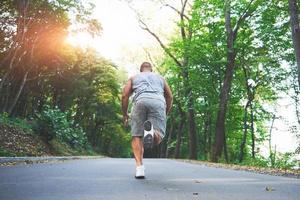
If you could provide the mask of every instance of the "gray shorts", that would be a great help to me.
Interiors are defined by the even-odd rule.
[[[143,136],[144,134],[144,125],[143,125],[146,120],[149,120],[153,125],[154,130],[158,130],[159,131],[162,138],[165,136],[166,124],[166,103],[161,100],[145,98],[141,98],[136,102],[134,103],[132,108],[131,115],[131,130],[132,136]]]

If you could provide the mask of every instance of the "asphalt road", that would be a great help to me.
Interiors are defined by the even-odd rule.
[[[167,199],[174,200],[194,199],[215,200],[241,200],[245,199],[258,200],[256,199],[266,200],[270,199],[275,200],[300,200],[300,179],[265,175],[248,172],[216,168],[164,159],[146,159],[144,163],[146,167],[146,179],[137,181],[134,177],[135,168],[133,159],[123,159],[103,158],[101,159],[94,159],[76,160],[54,163],[47,163],[28,165],[21,165],[6,167],[0,167],[0,200],[102,200],[124,199],[136,200],[150,199],[161,200]]]

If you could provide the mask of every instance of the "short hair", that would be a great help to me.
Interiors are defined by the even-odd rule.
[[[140,72],[143,72],[145,68],[150,68],[152,73],[152,67],[151,63],[147,62],[143,62],[140,67]]]

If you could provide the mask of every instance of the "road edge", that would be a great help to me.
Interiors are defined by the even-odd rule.
[[[43,156],[39,157],[0,157],[0,167],[3,166],[12,166],[25,164],[31,164],[46,163],[61,162],[73,160],[88,159],[96,159],[105,158],[105,156]]]
[[[272,168],[268,168],[249,166],[245,166],[232,164],[216,163],[205,161],[194,160],[182,159],[170,159],[173,160],[178,161],[186,163],[202,165],[204,166],[217,168],[230,169],[239,171],[254,172],[252,173],[265,174],[275,176],[281,176],[285,177],[292,178],[300,179],[300,170],[294,170],[296,171],[290,170],[276,169]]]

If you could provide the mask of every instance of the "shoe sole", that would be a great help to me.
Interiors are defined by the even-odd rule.
[[[135,176],[136,179],[145,179],[145,176]]]
[[[144,130],[149,131],[151,130],[151,127],[152,125],[150,121],[145,121],[144,124]]]
[[[149,134],[147,135],[143,138],[144,148],[145,149],[149,149],[153,147],[153,136]],[[144,124],[144,130],[149,131],[151,130],[152,126],[151,122],[150,121],[146,121]]]
[[[153,144],[153,139],[152,135],[148,134],[148,135],[144,137],[144,143],[143,141],[144,145],[144,148],[147,149],[148,149],[152,148]]]

